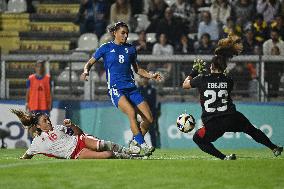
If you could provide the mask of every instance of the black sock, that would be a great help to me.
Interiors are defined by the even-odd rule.
[[[201,150],[211,155],[223,160],[226,156],[217,149],[215,147],[212,143],[208,142],[205,141],[196,134],[193,137],[193,141],[198,145]]]
[[[244,132],[247,134],[251,136],[255,141],[264,145],[272,150],[276,148],[277,148],[277,146],[271,142],[271,140],[260,130],[252,126],[253,127],[249,127],[248,131]]]

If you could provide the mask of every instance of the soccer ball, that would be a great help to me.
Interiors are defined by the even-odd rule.
[[[189,114],[184,113],[179,116],[178,115],[177,122],[176,121],[177,125],[177,126],[179,130],[185,133],[187,133],[191,131],[195,128],[195,120],[193,116]]]

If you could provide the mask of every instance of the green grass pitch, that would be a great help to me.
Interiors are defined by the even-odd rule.
[[[185,150],[157,150],[150,159],[146,160],[63,160],[47,158],[42,156],[35,157],[31,160],[19,160],[18,158],[25,150],[0,150],[0,189],[59,189],[63,188],[70,189],[74,188],[91,189],[159,189],[221,189],[284,189],[284,156],[274,157],[270,151],[266,149],[230,150],[224,150],[228,154],[233,152],[237,154],[238,161],[223,161],[213,158],[197,149]]]

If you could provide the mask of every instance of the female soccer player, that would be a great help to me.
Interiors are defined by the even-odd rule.
[[[203,127],[196,131],[193,137],[194,142],[198,145],[201,150],[207,153],[223,160],[231,160],[236,159],[235,153],[227,156],[216,149],[212,143],[222,136],[226,132],[243,132],[251,136],[255,141],[264,145],[272,150],[275,156],[281,155],[283,148],[273,144],[267,136],[260,130],[254,127],[244,115],[236,110],[231,98],[231,92],[233,88],[233,80],[229,77],[223,74],[227,66],[227,60],[235,55],[239,54],[242,48],[242,44],[240,43],[238,38],[230,35],[228,38],[222,39],[218,42],[218,47],[215,51],[216,55],[212,58],[210,70],[212,74],[206,75],[198,75],[197,67],[202,71],[202,66],[201,61],[198,61],[190,75],[185,80],[182,87],[185,89],[197,88],[200,93],[200,99],[202,110],[202,117]]]
[[[149,125],[154,121],[149,107],[147,103],[143,98],[141,94],[137,89],[131,67],[132,66],[135,72],[139,75],[143,77],[160,81],[161,77],[159,73],[151,74],[147,71],[139,67],[137,63],[137,55],[135,47],[127,43],[128,34],[129,30],[127,24],[122,22],[118,22],[109,29],[115,40],[104,44],[96,50],[91,59],[85,64],[84,71],[81,76],[81,80],[87,80],[87,77],[92,66],[102,57],[104,60],[104,67],[105,67],[108,86],[108,92],[113,104],[128,116],[130,123],[130,127],[134,137],[129,148],[135,153],[140,153],[141,148],[143,150],[145,155],[150,155],[154,151],[153,147],[146,144],[144,140],[144,135],[147,133]],[[136,117],[136,111],[143,119],[138,129]]]
[[[24,159],[31,159],[34,155],[38,154],[42,154],[51,157],[66,159],[100,159],[115,158],[128,159],[133,158],[127,154],[127,149],[117,144],[113,143],[109,141],[100,140],[94,137],[85,135],[81,129],[77,126],[72,123],[69,119],[64,119],[64,125],[59,125],[53,126],[49,118],[46,114],[42,113],[32,114],[28,114],[20,110],[16,110],[12,109],[12,113],[16,114],[22,123],[25,128],[28,128],[29,132],[33,133],[34,138],[30,147],[26,152],[21,158]]]

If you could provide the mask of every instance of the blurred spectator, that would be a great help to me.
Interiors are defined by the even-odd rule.
[[[80,32],[81,34],[86,33],[95,33],[99,38],[105,33],[106,25],[107,25],[106,21],[109,11],[109,7],[107,3],[103,0],[81,0],[80,8],[75,21],[74,22],[80,26]]]
[[[271,24],[271,28],[273,29],[277,29],[279,32],[279,34],[282,40],[284,40],[284,16],[282,15],[276,15],[275,19]]]
[[[268,23],[272,21],[275,15],[276,16],[280,11],[280,4],[279,0],[257,0],[257,4],[256,9],[257,9],[257,13],[259,13],[263,14],[264,20]]]
[[[167,35],[163,33],[162,32],[159,36],[159,40],[158,42],[154,44],[152,54],[155,55],[172,55],[174,51],[173,50],[173,46],[169,44],[168,43]]]
[[[186,26],[186,33],[190,32],[194,32],[194,30],[193,29],[196,24],[196,16],[194,8],[187,2],[184,0],[176,0],[176,1],[171,7],[171,9],[173,12],[174,17],[181,19],[182,23]]]
[[[191,4],[192,4],[196,12],[200,13],[200,10],[199,9],[204,7],[208,7],[209,5],[204,1],[206,0],[192,0]]]
[[[214,50],[214,47],[211,41],[210,36],[208,33],[204,33],[201,37],[200,41],[199,39],[199,44],[196,50],[196,54],[204,54],[208,55],[213,54]]]
[[[185,32],[185,28],[182,24],[181,21],[173,17],[173,13],[171,9],[168,7],[165,11],[165,17],[158,22],[156,32],[158,35],[162,33],[166,34],[168,37],[168,42],[173,45],[174,45],[179,42],[179,37]]]
[[[202,15],[201,15],[204,10],[202,10],[202,9],[207,7],[208,9],[208,5],[205,2],[205,0],[193,0],[192,5],[196,15],[196,19],[195,20],[196,22],[194,26],[195,31],[193,32],[197,32],[198,22],[199,24],[202,20]]]
[[[237,24],[236,25],[232,17],[228,17],[226,23],[227,24],[223,26],[223,29],[221,35],[222,38],[227,37],[230,32],[236,35],[241,36],[242,34],[242,26]]]
[[[218,25],[216,21],[212,20],[210,12],[206,11],[205,10],[202,14],[202,22],[199,23],[198,30],[198,39],[200,40],[202,35],[205,33],[208,33],[210,36],[211,40],[217,41],[219,38],[219,32]]]
[[[138,14],[142,14],[142,13],[144,9],[144,0],[130,0],[131,10],[132,15]]]
[[[230,17],[231,9],[231,7],[228,1],[229,0],[214,0],[210,8],[210,12],[212,16],[212,20],[214,20],[223,24],[224,25],[226,24],[228,16],[229,17]]]
[[[158,21],[164,17],[164,13],[167,7],[168,7],[167,2],[166,4],[164,0],[150,0],[149,4],[148,17],[148,18],[151,23],[147,30],[147,32],[156,32],[156,29]]]
[[[183,34],[184,35],[181,35],[179,42],[176,46],[175,49],[175,54],[194,54],[194,42],[193,40],[188,38],[187,35]]]
[[[32,3],[33,0],[26,0],[27,6],[27,13],[35,13],[36,12],[35,8]]]
[[[160,144],[159,137],[158,116],[159,118],[160,112],[160,107],[157,103],[157,93],[155,87],[153,87],[149,81],[149,79],[144,77],[140,77],[138,84],[139,86],[138,88],[142,94],[149,106],[153,117],[153,121],[152,125],[150,125],[149,129],[149,133],[151,137],[151,142],[154,147],[157,147],[158,144]]]
[[[253,31],[251,29],[247,29],[245,32],[245,35],[244,35],[242,43],[243,43],[243,49],[242,54],[252,55],[255,54],[255,47],[261,45],[255,40]]]
[[[263,16],[262,14],[257,14],[255,17],[255,19],[253,23],[253,31],[255,35],[255,38],[257,42],[262,43],[266,40],[268,39],[268,33],[269,29],[267,23],[264,21]]]
[[[255,63],[247,63],[247,68],[250,74],[251,79],[256,79],[257,78],[257,74],[255,66]]]
[[[240,63],[236,63],[235,67],[230,71],[228,75],[231,76],[234,81],[234,94],[238,96],[242,96],[245,97],[249,96],[248,92],[249,86],[250,80],[251,82],[251,77],[249,72],[245,64]]]
[[[252,19],[254,14],[255,14],[255,10],[254,3],[249,0],[236,0],[232,5],[231,11],[232,9],[231,15],[235,21],[237,21],[243,25],[244,26],[248,24]]]
[[[124,22],[128,24],[130,23],[131,15],[131,8],[130,4],[128,0],[116,0],[116,2],[111,5],[110,14],[110,22],[111,24],[120,21]]]
[[[1,0],[0,3],[0,13],[3,12],[5,12],[7,9],[7,1],[5,0]]]
[[[165,56],[173,55],[174,52],[173,47],[172,45],[168,44],[167,37],[167,35],[163,33],[159,35],[159,39],[157,43],[154,44],[152,52],[153,55],[167,55]],[[158,65],[157,63],[151,63],[147,65],[149,70],[157,71],[161,72],[166,83],[167,84],[169,84],[170,78],[173,77],[172,70],[172,63],[163,63]]]
[[[265,80],[267,81],[268,85],[268,97],[277,97],[279,89],[281,76],[283,71],[283,67],[281,62],[269,62],[265,64]],[[273,55],[280,55],[280,50],[278,46],[273,46],[271,49],[270,54]]]
[[[270,39],[264,42],[263,45],[263,54],[266,55],[271,55],[272,51],[273,52],[272,50],[275,46],[279,48],[280,50],[280,55],[284,55],[284,43],[280,38],[278,30],[274,29],[270,31]]]
[[[281,3],[281,9],[280,14],[284,15],[284,1],[282,0]]]
[[[135,41],[132,43],[136,48],[137,52],[140,54],[151,54],[152,50],[151,48],[151,44],[147,42],[146,41],[146,35],[145,31],[140,31],[139,34],[139,39]]]

